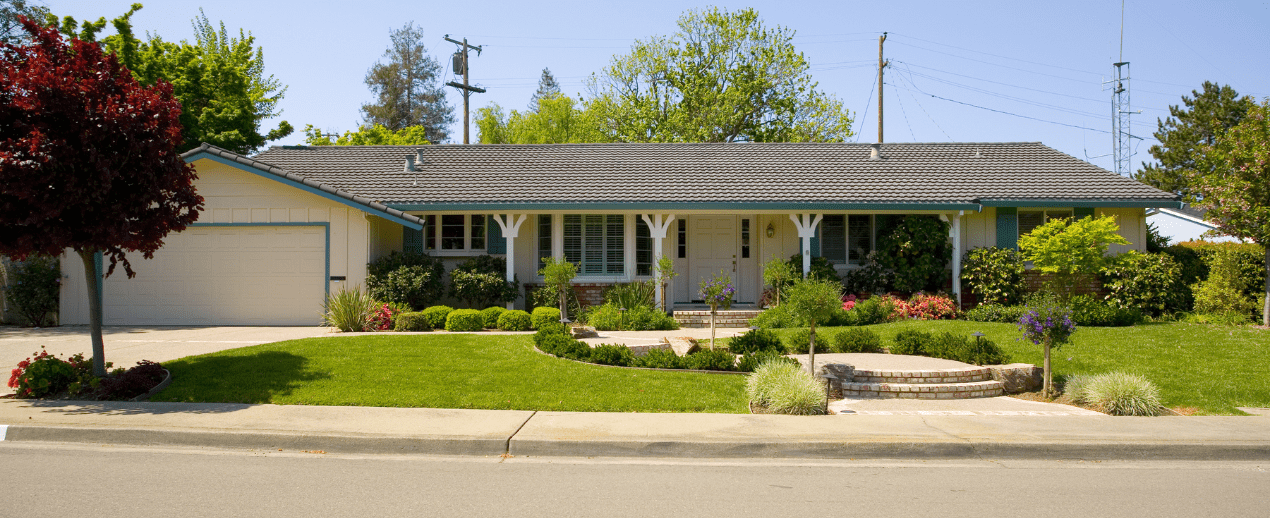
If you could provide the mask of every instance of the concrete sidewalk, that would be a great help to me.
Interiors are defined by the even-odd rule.
[[[1146,418],[1095,416],[897,415],[791,416],[718,414],[595,413],[172,403],[67,402],[0,400],[0,441],[40,441],[122,445],[186,446],[237,449],[399,454],[403,453],[499,456],[766,458],[948,458],[1134,460],[1269,460],[1270,419],[1266,417],[1162,417]]]

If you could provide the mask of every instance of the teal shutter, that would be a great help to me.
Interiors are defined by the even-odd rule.
[[[811,258],[821,257],[820,240],[820,236],[823,225],[820,220],[818,224],[815,228],[815,231],[812,238],[810,238],[810,254]]]
[[[1009,248],[1016,249],[1018,240],[1017,211],[1016,207],[997,207],[996,212],[996,246],[1000,248]]]
[[[1073,209],[1074,213],[1074,220],[1076,221],[1082,219],[1086,217],[1095,217],[1095,208],[1091,207],[1076,207]]]
[[[501,254],[506,254],[506,240],[503,238],[501,228],[494,220],[494,216],[487,216],[486,220],[488,223],[486,231],[487,245],[487,253],[491,255]]]
[[[421,254],[424,252],[423,241],[423,234],[421,230],[415,230],[407,227],[403,227],[403,253],[416,253]]]

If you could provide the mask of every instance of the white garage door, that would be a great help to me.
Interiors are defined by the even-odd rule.
[[[326,229],[318,226],[233,226],[229,227],[192,227],[178,234],[171,234],[152,260],[132,259],[136,276],[129,280],[121,269],[105,280],[103,316],[106,325],[315,325],[319,323],[326,283]]]

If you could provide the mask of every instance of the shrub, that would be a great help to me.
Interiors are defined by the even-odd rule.
[[[499,328],[499,319],[507,311],[505,308],[497,306],[491,306],[481,311],[483,319],[483,326],[487,329],[495,329]]]
[[[894,339],[894,343],[889,348],[890,354],[913,355],[925,355],[927,344],[931,342],[934,338],[931,333],[915,330],[904,330],[897,333]]]
[[[556,322],[539,327],[534,335],[533,340],[536,346],[543,350],[543,343],[554,335],[558,335],[569,336],[569,329],[564,325]]]
[[[683,368],[682,357],[677,356],[674,352],[669,349],[652,349],[643,356],[639,357],[633,366],[648,368],[675,369],[679,369]]]
[[[1075,325],[1099,327],[1121,327],[1135,325],[1144,319],[1138,308],[1121,308],[1113,306],[1108,302],[1097,300],[1091,297],[1083,295],[1077,295],[1070,299],[1068,306],[1072,312],[1071,317]]]
[[[797,320],[796,316],[790,311],[788,306],[784,304],[780,306],[771,308],[764,310],[748,322],[752,326],[768,329],[788,328],[797,327],[801,325]]]
[[[392,252],[387,256],[368,264],[367,287],[371,296],[377,300],[406,304],[416,311],[441,298],[444,291],[442,279],[444,272],[442,261],[424,254],[411,252],[407,253]]]
[[[946,263],[951,256],[952,246],[948,241],[948,224],[934,216],[922,215],[909,215],[902,218],[894,228],[879,239],[877,259],[881,265],[893,271],[893,285],[898,290],[911,293],[923,290],[936,290],[941,286]]]
[[[1078,403],[1090,405],[1102,412],[1112,415],[1145,416],[1158,415],[1162,407],[1157,387],[1142,376],[1117,372],[1112,372],[1077,379],[1067,379],[1066,393]]]
[[[471,307],[487,307],[500,303],[505,303],[515,301],[519,294],[518,284],[515,277],[513,281],[506,280],[506,263],[504,258],[483,255],[471,258],[459,264],[450,272],[451,282],[450,292],[451,296],[464,302]]]
[[[798,366],[800,365],[799,361],[785,356],[780,352],[773,350],[765,350],[757,352],[744,354],[739,359],[736,367],[738,371],[747,372],[752,372],[760,365],[767,362],[786,362]]]
[[[1167,254],[1150,254],[1132,251],[1118,256],[1101,271],[1102,281],[1109,293],[1106,298],[1114,307],[1126,309],[1133,308],[1147,314],[1155,316],[1187,309],[1190,296],[1188,287],[1182,280],[1180,265]]]
[[[97,389],[93,391],[93,398],[99,400],[131,400],[146,393],[163,381],[166,376],[165,372],[161,364],[144,360],[126,371],[101,378]]]
[[[980,322],[1017,323],[1020,319],[1027,309],[1026,306],[1005,306],[992,303],[987,304],[982,304],[966,312],[964,316],[966,320]]]
[[[592,348],[590,356],[590,361],[597,364],[623,366],[631,366],[637,360],[630,348],[621,344],[600,344]]]
[[[18,310],[32,327],[48,327],[51,323],[50,314],[58,310],[61,272],[58,259],[51,257],[32,256],[25,261],[12,263],[9,276],[9,286],[4,287],[7,300]]]
[[[881,340],[878,334],[871,330],[864,328],[853,328],[840,331],[834,335],[834,344],[833,351],[840,353],[851,353],[876,352],[881,349]]]
[[[329,294],[326,300],[323,318],[325,325],[336,328],[344,332],[358,332],[367,330],[376,309],[374,299],[359,288],[343,289],[333,294]]]
[[[1005,305],[1021,304],[1024,284],[1024,262],[1018,252],[1013,248],[979,247],[967,251],[961,262],[961,281],[977,298],[978,302],[982,304],[991,303]]]
[[[77,384],[77,389],[82,387],[82,383],[95,379],[92,375],[92,362],[83,358],[82,354],[73,355],[69,360],[63,360],[48,353],[42,348],[34,356],[18,363],[17,368],[12,371],[7,386],[14,389],[18,398],[38,398],[68,390],[72,384]]]
[[[750,330],[744,334],[733,337],[730,342],[728,348],[731,353],[738,354],[746,354],[766,351],[781,352],[786,351],[777,333],[763,328],[761,329]]]
[[[612,303],[607,303],[602,305],[592,307],[586,312],[585,319],[588,324],[599,330],[632,330],[636,331],[649,330],[676,330],[679,326],[675,319],[650,306],[638,306],[634,308],[630,308],[625,312],[620,312],[619,307]]]
[[[812,257],[810,261],[810,269],[809,274],[805,279],[820,280],[828,280],[836,282],[837,284],[841,283],[841,279],[834,267],[825,257]],[[803,275],[803,254],[796,254],[789,257],[787,263],[789,268],[793,268],[796,275],[785,282],[781,289],[784,303],[786,299],[786,288],[791,285],[800,281]]]
[[[734,368],[736,357],[727,350],[722,348],[713,350],[701,350],[684,357],[682,362],[683,368],[701,370],[726,371],[732,371]]]
[[[617,308],[624,308],[631,310],[641,307],[654,308],[656,304],[654,299],[656,292],[656,287],[654,281],[638,281],[636,282],[614,284],[605,291],[604,298],[607,303]]]
[[[861,301],[856,304],[851,312],[856,315],[856,322],[852,325],[873,325],[887,322],[891,319],[894,309],[891,303],[880,297],[872,297],[864,301]]]
[[[1217,260],[1221,260],[1218,255],[1227,256],[1227,260],[1235,263],[1229,275],[1237,277],[1233,284],[1245,287],[1245,294],[1253,299],[1263,293],[1268,273],[1265,261],[1265,250],[1257,244],[1245,243],[1192,241],[1181,243],[1182,246],[1195,250],[1204,267],[1206,273],[1197,280],[1201,281],[1209,278],[1214,264]]]
[[[810,340],[810,329],[797,329],[792,331],[787,335],[786,346],[786,350],[788,354],[807,354],[809,350]],[[823,335],[815,333],[814,342],[814,347],[815,353],[825,353],[830,352],[830,345]]]
[[[484,318],[481,311],[470,309],[457,309],[449,313],[445,320],[445,330],[454,332],[481,331],[484,327]]]
[[[1127,240],[1117,233],[1118,226],[1113,216],[1098,217],[1088,216],[1076,221],[1061,218],[1046,222],[1020,238],[1019,243],[1023,259],[1031,261],[1039,272],[1052,274],[1049,289],[1054,293],[1068,297],[1074,295],[1076,279],[1085,274],[1096,274],[1111,260],[1105,254],[1110,244],[1129,244]]]
[[[524,331],[532,329],[532,318],[530,314],[521,310],[511,310],[501,314],[498,319],[498,328],[502,330],[511,331]]]
[[[1262,278],[1258,279],[1247,271],[1242,262],[1241,252],[1233,248],[1218,248],[1210,251],[1206,258],[1209,271],[1207,279],[1191,287],[1195,299],[1194,310],[1203,313],[1217,313],[1232,312],[1250,314],[1263,309],[1255,307],[1255,299],[1251,285],[1258,281],[1263,286]]]
[[[985,365],[1002,364],[1006,362],[1006,356],[1000,348],[993,342],[987,339],[978,340],[968,336],[961,336],[946,332],[937,336],[926,344],[924,351],[925,355],[937,358],[947,359],[975,365]]]
[[[368,321],[367,330],[376,331],[387,331],[394,327],[396,316],[402,312],[405,305],[390,303],[374,302],[372,306],[372,312]]]
[[[454,309],[448,306],[442,305],[438,305],[427,308],[422,312],[427,322],[430,329],[441,329],[445,328],[447,317]]]
[[[538,307],[533,309],[531,313],[532,327],[538,329],[550,324],[560,324],[561,316],[560,312],[557,308],[543,307]]]
[[[927,295],[921,292],[915,294],[907,301],[905,306],[908,316],[915,319],[924,320],[954,319],[958,312],[958,307],[956,303],[949,295],[944,294]]]
[[[825,413],[826,392],[822,382],[801,371],[799,365],[781,361],[767,361],[757,366],[747,380],[746,390],[750,402],[765,406],[770,413],[796,415],[813,415]]]
[[[867,256],[865,264],[861,268],[852,269],[845,273],[844,277],[845,291],[854,294],[880,294],[889,290],[892,285],[892,273],[878,262],[876,251],[871,251]]]
[[[536,346],[543,352],[561,357],[583,361],[588,361],[591,354],[591,349],[586,343],[572,338],[567,327],[559,323],[553,323],[542,326],[536,333],[534,339]]]
[[[1233,325],[1241,325],[1249,323],[1251,319],[1248,313],[1230,312],[1212,313],[1192,313],[1186,316],[1183,320],[1188,323],[1194,324]]]
[[[427,318],[423,312],[404,312],[398,314],[395,320],[394,331],[429,331],[432,329]]]

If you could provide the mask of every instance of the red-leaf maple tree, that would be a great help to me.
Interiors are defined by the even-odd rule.
[[[139,252],[150,260],[169,232],[180,231],[196,220],[204,202],[194,189],[195,171],[175,150],[181,141],[180,104],[173,96],[171,86],[162,81],[149,88],[139,84],[113,54],[106,54],[98,44],[63,37],[55,30],[22,18],[24,28],[33,38],[29,45],[0,44],[0,253],[20,260],[31,254],[58,255],[71,248],[82,258],[87,276],[95,374],[105,375],[100,296],[94,257],[99,253],[109,259],[108,277],[121,262],[129,278],[135,276],[125,252]]]

